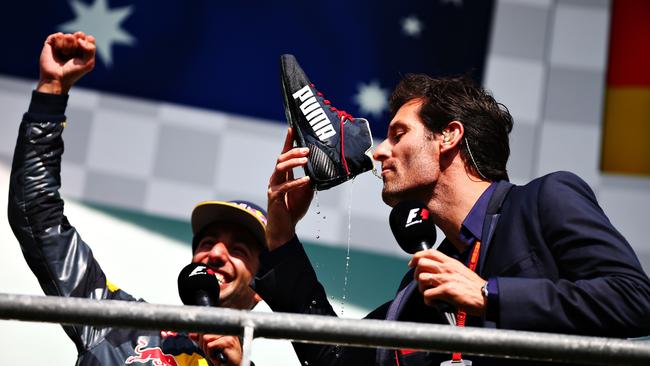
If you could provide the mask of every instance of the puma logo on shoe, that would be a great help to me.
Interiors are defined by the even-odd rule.
[[[325,140],[337,134],[325,112],[318,102],[314,94],[309,85],[305,85],[304,87],[292,94],[294,99],[300,99],[301,103],[300,108],[317,136],[321,141],[325,142]]]

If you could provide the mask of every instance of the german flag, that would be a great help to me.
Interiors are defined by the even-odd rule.
[[[610,33],[610,42],[602,152],[601,167],[604,172],[640,175],[650,175],[650,0],[614,0],[612,4],[612,13]]]

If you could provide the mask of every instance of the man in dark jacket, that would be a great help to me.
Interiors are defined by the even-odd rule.
[[[47,295],[136,301],[136,299],[110,282],[94,257],[90,248],[63,214],[64,203],[59,194],[61,159],[63,151],[62,133],[66,126],[65,111],[69,88],[93,68],[95,60],[94,38],[79,32],[73,35],[59,33],[49,36],[45,42],[40,58],[40,80],[21,124],[16,146],[11,174],[8,212],[10,224],[29,266]],[[266,219],[264,210],[251,203],[242,201],[211,201],[198,204],[192,213],[193,249],[192,262],[203,263],[213,270],[220,287],[220,306],[241,309],[250,309],[260,300],[249,285],[259,265],[258,255],[265,247],[265,231]],[[63,327],[78,349],[78,365],[113,365],[151,362],[155,365],[238,365],[241,360],[241,346],[238,337],[207,334],[190,338],[186,335],[168,331],[149,331],[76,325]]]
[[[391,98],[392,119],[386,138],[378,147],[373,156],[382,164],[383,201],[391,207],[406,199],[422,202],[446,237],[439,248],[417,252],[408,263],[411,269],[405,276],[394,299],[371,313],[368,318],[437,323],[448,323],[436,305],[443,301],[455,309],[456,321],[471,326],[617,337],[640,336],[650,334],[650,283],[631,247],[605,216],[589,186],[575,175],[565,172],[552,173],[522,186],[509,184],[506,167],[509,151],[508,135],[512,127],[512,116],[484,90],[465,79],[434,79],[424,75],[408,75],[398,85]],[[270,251],[262,256],[260,270],[256,276],[255,289],[274,311],[335,315],[295,232],[295,226],[305,213],[313,194],[309,177],[293,178],[292,169],[307,164],[309,148],[292,148],[292,134],[290,130],[269,183],[267,241]],[[450,359],[461,365],[465,361],[461,354],[439,354],[406,350],[379,350],[312,345],[294,343],[299,359],[310,365],[437,365]],[[526,362],[469,356],[475,365],[533,364]]]

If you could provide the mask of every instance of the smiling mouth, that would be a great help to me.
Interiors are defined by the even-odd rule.
[[[216,266],[208,265],[208,269],[209,267],[208,273],[210,273],[214,275],[218,282],[219,286],[222,286],[228,282],[225,275],[219,272]]]

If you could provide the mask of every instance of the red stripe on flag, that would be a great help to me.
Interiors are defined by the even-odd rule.
[[[612,4],[612,18],[610,29],[610,43],[608,77],[608,86],[650,86],[650,1],[644,0],[614,0]]]

